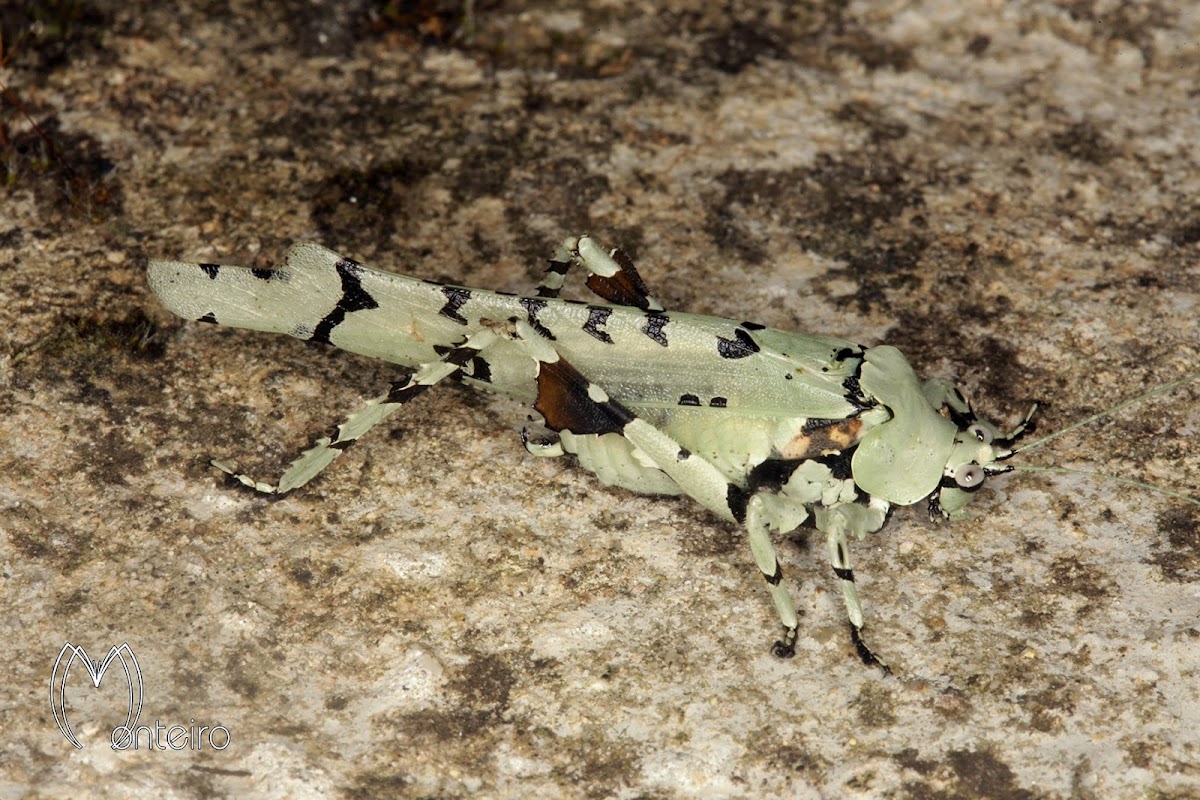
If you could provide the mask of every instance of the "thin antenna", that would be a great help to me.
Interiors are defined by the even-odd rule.
[[[1048,435],[1026,445],[1012,450],[1014,454],[1032,449],[1091,423],[1151,397],[1168,392],[1186,384],[1200,380],[1200,371],[1173,382],[1149,391],[1120,403],[1106,410],[1090,416],[1054,433]],[[1016,467],[1020,469],[1032,469],[1029,467]],[[1111,478],[1120,481],[1125,479]],[[1051,468],[1042,468],[1048,470]]]
[[[1013,469],[1019,471],[1038,472],[1069,475],[1077,475],[1097,478],[1150,490],[1200,506],[1200,498],[1195,497],[1147,483],[1131,479],[1088,471],[1057,467],[1014,465]]]

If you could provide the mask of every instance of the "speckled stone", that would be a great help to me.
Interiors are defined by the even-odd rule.
[[[900,347],[923,376],[956,376],[981,410],[1011,422],[1036,398],[1045,433],[1197,368],[1200,345],[1200,118],[1196,113],[1200,13],[1194,4],[1090,2],[731,3],[476,3],[468,20],[439,3],[153,3],[92,0],[30,27],[18,12],[3,18],[5,48],[19,41],[0,78],[44,132],[44,141],[10,99],[0,101],[0,442],[0,675],[0,797],[790,797],[1200,797],[1200,513],[1188,503],[1093,479],[1016,473],[988,483],[965,521],[930,524],[922,508],[902,509],[853,552],[873,647],[895,667],[890,679],[856,661],[822,542],[802,531],[777,542],[804,616],[795,659],[774,660],[775,617],[742,536],[686,500],[639,497],[605,487],[566,461],[529,458],[517,440],[525,409],[459,388],[434,391],[363,441],[315,484],[275,503],[226,487],[207,459],[234,460],[268,480],[325,428],[400,376],[389,366],[287,339],[181,323],[157,307],[143,280],[148,256],[270,266],[291,242],[310,238],[380,268],[516,292],[531,287],[562,236],[587,231],[628,251],[667,307]],[[1081,467],[1199,493],[1200,387],[1193,385],[1029,453],[1023,463]],[[114,753],[105,740],[125,712],[114,672],[96,693],[77,669],[67,690],[79,751],[57,731],[47,694],[54,662],[67,640],[98,656],[128,641],[144,674],[144,724],[225,726],[229,747]]]

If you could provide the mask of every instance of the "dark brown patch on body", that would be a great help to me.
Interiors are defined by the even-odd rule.
[[[603,276],[592,273],[586,280],[587,288],[609,302],[620,305],[637,307],[644,310],[649,308],[649,290],[631,260],[622,250],[614,249],[610,254],[620,267],[619,271],[611,276]]]
[[[588,396],[588,380],[566,361],[560,359],[553,362],[540,362],[537,378],[538,392],[534,407],[544,417],[547,427],[557,432],[566,430],[578,435],[614,433],[620,434],[627,423],[635,419],[631,413],[615,401],[597,402]]]

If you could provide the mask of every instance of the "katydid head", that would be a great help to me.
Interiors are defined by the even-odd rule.
[[[935,407],[941,402],[941,410],[959,429],[940,485],[929,498],[930,517],[939,512],[947,518],[959,516],[975,491],[982,486],[988,476],[1016,470],[1076,474],[1138,486],[1200,505],[1200,500],[1188,495],[1126,478],[1079,470],[1028,465],[997,465],[1019,452],[1027,451],[1155,395],[1167,392],[1186,384],[1200,380],[1200,374],[1194,374],[1144,393],[1023,446],[1013,447],[1017,440],[1025,433],[1032,431],[1031,419],[1037,408],[1036,402],[1021,423],[1011,432],[1001,435],[993,423],[976,415],[961,393],[945,382],[929,381],[924,387],[927,398]]]
[[[1037,409],[1036,402],[1029,410],[1020,424],[1007,433],[1002,433],[993,422],[976,414],[970,404],[956,388],[943,381],[929,381],[924,386],[926,396],[932,404],[941,401],[940,411],[958,428],[939,485],[929,497],[929,510],[931,518],[937,513],[948,518],[960,516],[976,491],[984,485],[987,477],[1011,471],[1013,467],[997,463],[1011,457],[1015,451],[1013,445],[1021,436],[1033,429],[1032,418]]]
[[[977,415],[961,393],[948,381],[936,380],[920,383],[899,351],[887,345],[867,349],[860,372],[859,385],[878,403],[886,407],[887,419],[871,428],[857,447],[852,461],[855,484],[866,493],[897,505],[912,505],[928,498],[931,514],[938,510],[946,517],[957,515],[989,475],[1007,472],[1010,468],[996,464],[1012,454],[1011,444],[1027,429],[1034,410],[1012,431],[1002,435],[993,423]]]
[[[1200,380],[1199,372],[1142,394],[1019,448],[1013,445],[1029,429],[1036,403],[1013,430],[1002,434],[994,424],[976,414],[962,394],[948,381],[937,379],[919,383],[907,361],[896,348],[884,345],[867,349],[859,375],[859,385],[867,397],[883,408],[884,419],[871,427],[855,449],[852,461],[853,480],[862,491],[895,505],[911,505],[927,498],[931,517],[938,513],[946,517],[957,517],[988,476],[1016,470],[1085,474],[1117,482],[1138,483],[1127,479],[1053,467],[1015,466],[999,464],[1017,453],[1037,447],[1074,430],[1148,398]],[[1195,497],[1139,483],[1144,487],[1200,505]]]

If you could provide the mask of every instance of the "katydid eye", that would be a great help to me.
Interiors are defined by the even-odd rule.
[[[955,472],[953,477],[957,485],[961,488],[966,489],[970,489],[978,487],[985,480],[985,473],[982,467],[977,464],[971,463],[959,467]]]
[[[990,444],[993,440],[993,436],[990,430],[976,423],[971,425],[967,429],[967,433],[975,437],[981,444]]]

